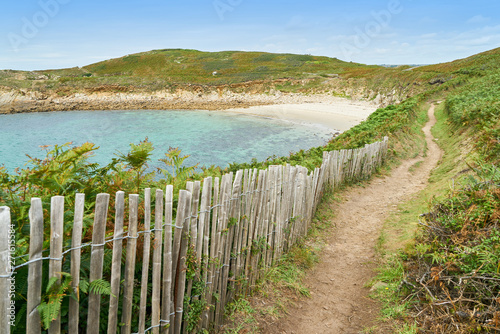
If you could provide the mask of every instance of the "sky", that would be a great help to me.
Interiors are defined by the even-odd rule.
[[[500,47],[500,0],[443,0],[307,0],[107,0],[27,0],[11,1],[3,0],[0,6],[0,69],[37,70],[83,66],[103,60],[155,49],[182,48],[210,51],[232,50],[306,54],[334,57],[344,60],[370,64],[432,64],[450,61]]]

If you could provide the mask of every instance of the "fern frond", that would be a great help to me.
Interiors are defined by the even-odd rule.
[[[82,279],[80,280],[79,289],[80,291],[86,294],[89,292],[89,282],[86,280]]]
[[[49,292],[54,285],[58,280],[58,278],[56,277],[51,277],[49,280],[49,281],[46,288],[46,293],[50,293]]]
[[[89,285],[89,292],[96,294],[103,295],[111,295],[111,287],[110,283],[103,279],[93,280]]]

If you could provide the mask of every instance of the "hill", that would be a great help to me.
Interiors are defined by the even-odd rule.
[[[500,66],[500,48],[449,63],[417,67],[405,66],[389,67],[359,64],[321,56],[234,51],[212,52],[178,49],[166,49],[139,53],[91,64],[87,66],[55,70],[23,71],[0,70],[0,112],[14,112],[81,109],[140,109],[144,108],[159,109],[191,109],[195,108],[214,109],[270,103],[279,103],[277,99],[268,102],[266,98],[249,101],[243,94],[265,93],[269,97],[279,93],[325,94],[369,100],[380,106],[398,103],[410,97],[433,89],[449,81],[459,83],[472,77],[480,76]],[[115,99],[116,93],[127,94],[127,104]],[[204,102],[210,94],[213,98],[208,104],[201,101],[191,101],[192,97],[203,97]],[[168,97],[166,102],[157,97]],[[107,100],[103,102],[103,93]]]

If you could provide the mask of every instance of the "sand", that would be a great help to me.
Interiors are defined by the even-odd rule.
[[[326,127],[334,131],[343,132],[360,123],[365,120],[372,113],[378,108],[376,106],[367,102],[357,101],[353,101],[345,99],[336,99],[335,101],[322,103],[311,103],[287,104],[257,106],[245,108],[236,108],[226,109],[226,111],[231,112],[285,120],[303,124],[317,125],[322,127]]]

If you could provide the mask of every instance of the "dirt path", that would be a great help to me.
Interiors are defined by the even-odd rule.
[[[425,187],[431,171],[437,164],[441,156],[441,150],[433,140],[430,130],[435,123],[434,106],[429,109],[429,121],[424,128],[428,149],[427,156],[405,161],[387,177],[374,179],[365,187],[356,187],[346,192],[345,201],[335,208],[336,215],[335,220],[336,227],[331,236],[319,263],[306,279],[307,284],[311,292],[311,298],[304,298],[297,302],[297,306],[289,310],[288,316],[266,327],[264,333],[286,333],[305,334],[328,333],[357,333],[373,325],[379,310],[377,303],[369,298],[369,289],[363,286],[374,276],[376,258],[375,246],[383,224],[397,204]],[[424,161],[411,174],[408,169],[418,161]]]

